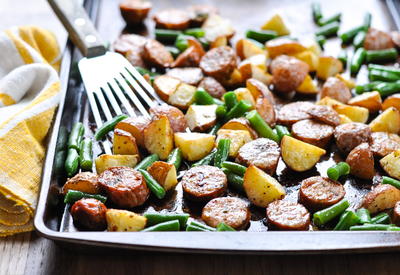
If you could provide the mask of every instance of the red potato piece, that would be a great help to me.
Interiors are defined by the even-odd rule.
[[[153,118],[165,115],[166,116],[167,116],[170,123],[171,127],[174,132],[183,132],[186,130],[187,126],[187,122],[185,117],[182,111],[175,107],[170,105],[164,104],[163,105],[159,105],[151,107],[149,110],[149,112],[152,117]]]
[[[89,198],[84,198],[77,201],[72,205],[71,210],[71,215],[73,219],[74,223],[75,223],[79,226],[81,226],[85,229],[89,230],[102,231],[107,228],[106,215],[107,208],[103,203],[98,200]]]
[[[371,214],[378,213],[384,210],[389,209],[395,207],[396,203],[400,200],[400,190],[393,186],[389,184],[377,184],[371,191],[367,193],[363,199],[361,207],[365,208],[369,210]]]
[[[340,123],[340,118],[338,113],[329,106],[321,105],[315,105],[306,110],[306,111],[312,118],[326,124],[333,126],[338,126]]]
[[[310,223],[310,214],[306,208],[302,205],[298,203],[281,200],[277,200],[267,205],[266,213],[269,223],[275,228],[281,230],[308,230]]]
[[[149,12],[152,7],[152,5],[150,2],[141,0],[124,0],[120,5],[120,11],[123,18],[128,25],[134,25],[141,24],[147,16]]]
[[[189,13],[186,11],[178,9],[165,9],[154,14],[153,19],[155,22],[157,27],[160,28],[166,29],[181,30],[187,29],[189,27],[190,19]]]
[[[200,67],[206,75],[213,77],[218,80],[225,80],[229,78],[236,67],[237,63],[237,58],[234,50],[230,47],[226,46],[223,46],[212,49],[205,54],[202,58],[200,62]]]
[[[263,97],[267,98],[269,102],[273,105],[275,105],[275,100],[273,95],[269,89],[267,85],[266,85],[262,82],[256,79],[252,78],[246,80],[246,87],[252,94],[255,100],[256,99],[259,97]]]
[[[306,101],[299,101],[297,102],[293,102],[285,105],[278,111],[278,115],[277,120],[278,124],[283,124],[287,126],[290,126],[295,123],[301,120],[308,119],[312,118],[311,117],[308,113],[309,109],[315,105],[311,103]]]
[[[360,144],[365,142],[369,143],[371,139],[371,130],[367,125],[360,123],[353,122],[340,125],[335,128],[334,135],[338,147],[342,152],[347,153]]]
[[[206,20],[210,14],[218,14],[218,10],[215,6],[209,5],[193,5],[188,8],[188,11],[190,15],[190,25],[194,27],[200,27]]]
[[[385,110],[391,107],[393,107],[399,110],[400,112],[400,93],[397,93],[387,97],[382,104],[382,109]]]
[[[346,162],[350,165],[350,173],[355,176],[364,179],[371,179],[375,176],[374,159],[373,154],[370,147],[367,143],[362,143],[353,149],[346,158]]]
[[[302,120],[292,125],[292,135],[296,138],[310,144],[323,148],[328,144],[333,134],[334,130],[332,126],[325,124],[320,123],[313,120],[308,119],[306,120]]]
[[[217,197],[221,196],[226,192],[227,186],[227,180],[226,176],[222,170],[216,167],[212,166],[205,165],[203,166],[199,166],[192,168],[185,172],[181,182],[184,194],[187,199],[195,201],[208,201]]]
[[[259,138],[254,140],[247,143],[240,148],[238,154],[236,158],[236,162],[240,163],[246,166],[253,165],[263,170],[272,176],[275,173],[278,163],[280,155],[280,149],[279,145],[275,142],[269,139],[265,138]]]
[[[170,67],[174,60],[171,54],[166,48],[164,45],[157,41],[152,39],[149,39],[144,46],[143,57],[143,58],[148,65],[160,68],[165,68]]]
[[[394,223],[398,226],[400,226],[400,201],[398,201],[395,205],[395,207],[393,209],[393,214],[392,219],[393,223]]]
[[[261,97],[257,98],[255,107],[256,109],[263,119],[267,122],[269,126],[274,127],[276,123],[276,114],[274,106],[267,97]]]
[[[206,222],[210,226],[217,227],[219,223],[224,223],[228,225],[237,230],[241,230],[246,228],[249,224],[251,215],[248,204],[247,202],[239,198],[233,197],[222,197],[220,198],[216,198],[208,202],[204,207],[202,211],[202,220]]]
[[[115,40],[112,47],[114,51],[119,53],[123,55],[125,55],[130,51],[136,52],[139,56],[143,53],[144,47],[144,46],[148,40],[149,39],[142,36],[133,34],[121,34],[123,35],[119,36],[117,40]]]
[[[391,35],[387,33],[370,27],[365,38],[364,43],[364,48],[367,50],[380,50],[384,49],[393,48],[394,46]]]
[[[146,117],[142,116],[138,116],[136,117],[130,117],[126,119],[123,120],[117,124],[115,128],[123,130],[130,133],[135,139],[137,144],[138,145],[143,148],[144,146],[144,130],[148,125],[150,123],[150,119]]]
[[[187,68],[176,68],[172,69],[167,72],[167,75],[174,77],[181,80],[183,82],[187,83],[187,84],[196,86],[203,78],[203,74],[200,68],[194,67],[189,67]]]
[[[293,57],[282,55],[273,60],[271,64],[272,80],[275,89],[281,92],[287,93],[293,91],[303,82],[307,75],[309,70],[309,66],[304,62]]]
[[[309,209],[315,211],[326,208],[338,202],[344,198],[345,194],[345,190],[342,184],[339,183],[330,179],[319,176],[316,176],[305,179],[301,183],[299,194],[299,202],[306,206]]]
[[[226,92],[225,88],[214,78],[212,77],[206,77],[199,83],[199,87],[201,87],[205,89],[210,95],[216,98],[221,98]]]
[[[320,93],[320,97],[321,99],[327,96],[343,103],[347,103],[351,98],[352,96],[350,90],[343,81],[342,81],[335,77],[329,77],[324,84]]]
[[[149,197],[150,192],[143,177],[140,172],[128,167],[113,167],[107,169],[99,175],[98,181],[103,190],[107,193],[109,199],[115,204],[120,207],[126,208],[130,208],[142,205]]]
[[[400,137],[396,134],[384,132],[373,132],[371,135],[371,149],[374,155],[375,156],[381,158],[395,151],[400,150]]]

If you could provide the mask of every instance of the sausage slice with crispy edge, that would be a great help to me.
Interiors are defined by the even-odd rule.
[[[311,117],[307,112],[310,108],[314,106],[314,104],[310,102],[304,101],[299,101],[297,102],[293,102],[282,106],[278,112],[277,123],[279,124],[283,124],[289,126],[301,120],[308,119],[312,118]]]
[[[350,173],[355,176],[364,179],[373,179],[375,174],[374,161],[373,153],[368,143],[362,143],[356,147],[347,155],[346,161],[350,167]]]
[[[143,56],[142,54],[144,61],[151,66],[154,66],[159,68],[163,68],[170,67],[174,60],[171,54],[166,48],[164,45],[157,41],[152,39],[149,39],[144,46]]]
[[[107,225],[106,218],[106,214],[107,208],[103,203],[98,200],[90,198],[84,198],[75,202],[72,206],[70,211],[74,222],[79,226],[81,226],[85,229],[90,230],[101,231],[106,229]]]
[[[185,68],[176,68],[172,69],[167,72],[167,75],[174,77],[181,80],[183,82],[187,83],[187,84],[196,86],[203,78],[203,74],[200,68],[196,67],[187,67]]]
[[[266,213],[268,220],[268,222],[273,228],[281,230],[308,230],[310,223],[310,214],[308,210],[302,205],[298,203],[281,200],[278,200],[271,203],[267,206]]]
[[[149,12],[152,7],[152,5],[150,2],[142,0],[124,0],[120,5],[120,11],[123,18],[128,25],[134,25],[141,24],[147,16]]]
[[[199,83],[199,87],[201,87],[205,89],[210,95],[217,98],[221,98],[226,92],[226,91],[222,84],[219,83],[215,78],[211,77],[206,77]]]
[[[231,47],[225,46],[214,48],[208,51],[202,58],[200,62],[200,67],[206,75],[213,77],[218,80],[224,80],[228,79],[235,68],[237,64],[237,59],[235,51]]]
[[[181,30],[187,29],[189,26],[190,20],[190,16],[188,12],[183,10],[177,9],[165,9],[154,14],[153,19],[155,22],[157,27],[160,28],[168,29]]]
[[[292,125],[292,136],[307,143],[309,143],[322,148],[326,146],[330,140],[333,134],[334,130],[332,126],[314,121],[315,120],[306,119],[308,120],[302,120]]]
[[[338,113],[329,106],[321,105],[314,105],[306,110],[307,113],[314,119],[332,126],[338,126],[340,123],[340,118]]]
[[[360,144],[364,142],[370,143],[371,137],[371,130],[369,126],[364,124],[355,122],[350,122],[352,123],[348,123],[340,125],[335,128],[334,135],[338,147],[342,152],[347,153]]]

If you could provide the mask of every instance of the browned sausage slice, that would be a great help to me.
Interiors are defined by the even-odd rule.
[[[330,206],[338,202],[345,197],[345,190],[343,186],[339,183],[330,179],[319,176],[315,176],[306,179],[302,181],[299,193],[299,202],[306,206],[309,210],[319,210]]]
[[[142,23],[143,21],[147,16],[152,6],[151,2],[140,0],[124,0],[120,5],[120,11],[123,18],[128,25],[134,25]]]
[[[181,110],[173,106],[165,104],[160,105],[154,106],[150,108],[149,112],[152,117],[163,116],[163,115],[167,116],[172,128],[174,132],[183,132],[186,130],[187,126],[187,122],[185,117]]]
[[[155,21],[157,27],[166,29],[183,30],[188,28],[190,22],[190,18],[189,13],[183,10],[175,9],[167,9],[158,12],[153,16],[153,20]]]
[[[354,148],[360,144],[364,142],[370,143],[371,135],[371,130],[369,126],[361,123],[352,122],[340,125],[335,128],[334,135],[338,148],[342,151],[346,153],[350,152]]]
[[[340,123],[340,118],[337,112],[330,107],[331,106],[319,105],[315,105],[306,110],[306,112],[314,119],[332,126],[338,126]]]
[[[191,6],[188,10],[191,18],[190,25],[195,27],[199,27],[203,24],[210,14],[218,14],[218,10],[215,6],[202,4],[204,5],[195,5]]]
[[[307,112],[310,108],[314,106],[312,103],[304,101],[297,101],[299,102],[295,102],[284,105],[278,112],[278,124],[283,124],[289,126],[301,120],[308,119],[312,118],[311,117]]]
[[[171,54],[166,48],[164,45],[157,41],[152,39],[149,39],[144,46],[143,57],[143,58],[147,64],[148,63],[150,66],[154,66],[160,68],[165,68],[171,66],[171,65],[174,61],[174,60]]]
[[[200,68],[194,67],[190,67],[186,68],[176,68],[172,69],[167,72],[167,75],[174,77],[190,85],[192,85],[197,86],[197,85],[203,78],[203,74]]]
[[[333,134],[334,130],[332,126],[325,124],[320,123],[313,120],[308,119],[306,120],[302,120],[292,125],[292,133],[295,138],[322,148],[326,146],[330,140]]]
[[[384,132],[373,132],[371,135],[371,149],[374,155],[378,157],[384,157],[389,154],[397,150],[400,150],[400,137],[396,134]]]
[[[200,62],[200,67],[206,75],[211,76],[218,80],[225,80],[229,78],[236,66],[237,62],[237,58],[235,52],[231,47],[225,46],[214,48],[208,51],[202,58]]]
[[[140,172],[128,167],[113,167],[107,169],[99,175],[99,183],[107,194],[110,200],[117,205],[121,207],[131,208],[142,205],[146,201],[149,196],[150,192],[143,177]]]
[[[106,218],[106,213],[107,209],[105,205],[101,202],[95,199],[88,198],[84,198],[77,201],[72,205],[71,210],[71,214],[75,223],[79,226],[82,226],[84,229],[91,230],[101,231],[106,229],[107,225]]]
[[[235,229],[239,230],[244,229],[248,226],[250,220],[251,214],[249,208],[248,203],[243,200],[239,198],[233,197],[219,197],[221,198],[216,198],[208,202],[204,207],[202,211],[202,218],[208,225],[213,227],[217,227],[219,223],[224,223],[230,226]]]
[[[398,201],[395,205],[395,207],[393,209],[393,216],[392,220],[394,224],[395,223],[398,226],[400,226],[400,201]]]
[[[190,200],[197,201],[208,201],[212,199],[220,196],[224,194],[226,190],[227,186],[227,180],[226,176],[222,170],[216,167],[205,165],[204,166],[200,166],[189,169],[184,175],[181,182],[185,197],[186,197]]]
[[[205,89],[210,95],[217,98],[221,98],[226,92],[225,88],[214,78],[212,77],[206,77],[199,83],[199,87],[201,87]]]
[[[120,36],[119,36],[117,40],[115,40],[112,47],[114,51],[119,53],[123,55],[126,55],[129,51],[133,51],[138,53],[140,57],[142,53],[145,45],[148,39],[142,36],[133,34],[124,34]]]
[[[352,97],[350,90],[343,81],[342,81],[335,77],[329,77],[323,85],[320,95],[321,99],[327,96],[343,103],[347,103]]]
[[[272,82],[276,90],[287,93],[295,90],[304,80],[307,75],[309,70],[309,66],[304,62],[293,57],[282,55],[274,59],[271,64],[271,70],[273,77]]]
[[[247,166],[252,164],[261,169],[272,175],[274,174],[279,160],[280,154],[280,149],[279,145],[275,142],[269,139],[265,138],[259,138],[247,143],[240,148],[237,156],[236,161]]]
[[[373,154],[368,143],[362,143],[355,147],[349,154],[346,159],[346,161],[350,167],[350,173],[355,176],[360,178],[367,179],[371,179],[375,176],[374,159]]]
[[[275,228],[281,230],[308,230],[310,223],[310,214],[306,208],[302,205],[298,203],[280,200],[278,200],[271,203],[267,206],[266,212],[269,223]]]
[[[384,49],[393,48],[394,46],[391,35],[385,32],[372,28],[370,28],[365,38],[364,43],[364,48],[367,50],[380,50]]]

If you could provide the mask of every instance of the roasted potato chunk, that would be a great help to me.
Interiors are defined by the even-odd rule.
[[[380,163],[382,167],[388,175],[395,178],[400,180],[400,150],[397,150],[397,151],[390,153],[380,160]]]
[[[220,129],[217,133],[217,138],[215,142],[217,148],[218,143],[220,139],[228,139],[231,141],[230,145],[229,156],[235,158],[238,154],[239,149],[245,144],[250,141],[252,140],[250,133],[246,130],[236,130]]]
[[[160,75],[162,76],[157,76],[154,80],[153,86],[156,92],[162,100],[167,101],[168,101],[169,97],[176,91],[178,87],[182,82],[182,81],[173,77],[166,75]]]
[[[113,153],[118,155],[139,155],[139,151],[136,142],[136,140],[130,133],[120,129],[115,129],[114,131],[113,144]]]
[[[96,194],[100,192],[100,188],[97,181],[98,176],[96,174],[89,172],[82,172],[77,174],[73,177],[67,180],[62,189],[63,194],[65,194],[70,190],[75,190],[83,192],[92,194]]]
[[[282,36],[290,34],[290,32],[289,30],[284,23],[283,19],[282,18],[279,14],[276,14],[273,16],[266,22],[264,24],[261,28],[264,30],[271,30],[276,31],[279,36]]]
[[[254,139],[259,138],[257,133],[250,125],[249,121],[245,118],[241,117],[242,118],[238,118],[232,119],[225,123],[220,129],[239,130],[244,130],[249,132],[253,140]]]
[[[234,92],[236,95],[238,101],[243,100],[247,101],[249,103],[254,107],[256,103],[250,91],[246,88],[238,88],[234,90]]]
[[[144,130],[150,122],[150,119],[147,118],[143,116],[139,116],[137,117],[130,117],[119,122],[115,127],[115,129],[119,129],[127,132],[131,134],[135,139],[138,146],[143,147],[144,147],[144,139],[143,134]]]
[[[181,83],[178,87],[170,96],[168,100],[168,103],[181,109],[187,110],[186,109],[194,102],[194,95],[196,91],[196,87],[185,83]]]
[[[167,116],[160,116],[157,118],[152,120],[152,122],[145,128],[144,133],[144,140],[145,146],[148,151],[153,154],[157,154],[161,160],[165,160],[173,149],[174,147],[173,131]]]
[[[229,39],[234,35],[235,31],[231,23],[228,19],[222,17],[217,14],[209,14],[208,18],[207,19],[202,26],[202,27],[205,32],[205,39],[210,42],[214,42],[218,37],[223,36],[227,37]]]
[[[256,79],[252,78],[246,81],[246,88],[250,91],[253,96],[254,100],[256,100],[260,97],[266,97],[271,103],[273,106],[275,103],[275,101],[273,95],[266,84]]]
[[[187,122],[189,127],[192,131],[198,131],[202,132],[207,130],[214,126],[216,122],[217,116],[216,118],[216,113],[217,105],[213,104],[215,105],[191,105],[188,110],[185,116]]]
[[[318,66],[319,60],[318,56],[313,52],[311,50],[308,50],[301,52],[294,55],[293,56],[302,61],[308,64],[310,72],[312,72],[316,71]]]
[[[363,107],[344,105],[335,105],[331,107],[339,114],[344,115],[349,118],[354,122],[366,123],[368,120],[369,114],[369,110]]]
[[[393,107],[397,109],[398,110],[400,110],[400,93],[398,93],[387,97],[384,101],[382,105],[383,110],[385,110],[391,107]]]
[[[374,119],[369,125],[372,131],[375,132],[381,132],[396,133],[396,134],[400,132],[400,111],[394,107],[390,107],[383,112]]]
[[[243,38],[238,41],[236,45],[236,52],[239,57],[243,60],[255,55],[262,54],[266,55],[265,54],[266,52],[262,49],[256,45],[251,41],[247,39]]]
[[[147,168],[147,170],[160,185],[167,191],[172,189],[176,186],[178,182],[177,177],[177,173],[176,169],[174,165],[166,162],[161,161],[157,161]]]
[[[112,155],[105,154],[98,156],[95,160],[96,170],[98,174],[100,174],[105,170],[112,167],[129,167],[133,168],[136,166],[140,159],[139,155]]]
[[[178,147],[182,150],[182,154],[185,159],[189,161],[194,161],[199,160],[209,154],[214,147],[215,136],[213,135],[201,133],[175,133],[174,138],[176,147]]]
[[[400,201],[400,190],[388,184],[380,184],[373,189],[365,196],[363,200],[362,207],[366,208],[372,213],[376,213],[382,211],[386,209],[392,208],[395,206],[396,202]]]
[[[277,38],[266,42],[265,46],[270,57],[270,58],[274,58],[280,55],[294,55],[300,52],[307,50],[307,48],[302,45],[298,42],[297,41],[285,38]]]
[[[367,92],[352,98],[348,101],[348,104],[351,105],[356,106],[363,107],[368,109],[370,113],[374,113],[377,112],[382,109],[382,100],[380,95],[378,91],[375,91],[371,92]]]
[[[106,213],[107,227],[107,231],[119,231],[123,232],[140,231],[144,229],[147,221],[146,217],[137,214],[131,211],[124,210],[118,209],[108,209]]]
[[[334,76],[341,72],[343,70],[343,66],[341,62],[336,58],[329,56],[321,56],[319,58],[317,70],[317,77],[324,80],[332,76]]]
[[[318,94],[318,88],[316,84],[313,80],[310,75],[307,75],[302,83],[296,89],[297,92],[304,94],[308,94],[313,95]]]
[[[164,115],[168,117],[171,127],[174,132],[181,132],[185,131],[187,126],[187,122],[185,117],[182,111],[175,107],[165,104],[161,105],[154,106],[149,109],[150,116],[151,114],[152,118],[155,118]]]

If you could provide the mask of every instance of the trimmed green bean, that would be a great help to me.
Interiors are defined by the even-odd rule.
[[[256,110],[254,110],[249,112],[246,116],[246,117],[249,121],[252,127],[261,137],[268,138],[275,141],[275,142],[279,142],[279,137],[270,127],[260,115]]]
[[[350,203],[345,199],[344,199],[339,202],[329,207],[314,213],[313,216],[313,221],[315,225],[320,226],[325,224],[343,213],[350,205]]]
[[[392,225],[394,226],[390,226],[387,230],[388,231],[400,231],[400,227],[396,226]]]
[[[398,57],[398,53],[396,49],[394,48],[389,48],[391,49],[375,50],[370,50],[366,51],[366,62],[369,63],[377,62],[378,63],[387,62],[391,62],[396,61]]]
[[[175,148],[170,154],[168,157],[167,162],[174,165],[176,169],[176,171],[178,171],[181,165],[182,159],[182,150],[179,148]]]
[[[96,199],[102,202],[103,203],[105,203],[107,199],[107,197],[97,194],[91,194],[75,190],[68,190],[68,191],[64,198],[64,203],[67,204],[71,204],[83,198],[91,198]]]
[[[93,158],[92,141],[90,138],[86,138],[82,140],[80,146],[80,167],[85,170],[90,171],[88,170],[92,170],[93,162]]]
[[[64,174],[65,164],[66,159],[67,155],[67,151],[64,150],[56,152],[55,157],[54,163],[55,169],[57,175],[61,175]]]
[[[152,77],[152,76],[156,76],[160,74],[153,72],[152,72],[147,69],[144,68],[139,66],[136,66],[134,67],[142,76],[147,74],[148,75]],[[128,83],[126,84],[131,85],[129,81],[126,82]]]
[[[365,32],[367,31],[360,31],[360,33],[359,31],[355,37],[354,37],[353,41],[353,45],[356,49],[357,48],[363,47],[365,38],[367,33]]]
[[[389,224],[390,222],[390,217],[387,213],[383,212],[371,218],[371,224]]]
[[[217,106],[216,110],[216,114],[217,118],[221,119],[225,118],[225,117],[227,113],[227,109],[225,105],[220,105],[218,106]]]
[[[56,146],[56,152],[63,151],[64,151],[68,148],[67,147],[69,136],[68,130],[66,127],[62,126],[59,129],[57,141]]]
[[[179,220],[176,219],[176,220],[167,221],[162,223],[159,223],[155,225],[149,227],[142,230],[142,232],[148,232],[167,231],[179,231],[180,229],[180,224]]]
[[[324,18],[320,18],[317,23],[320,26],[324,26],[330,23],[336,22],[340,22],[342,14],[341,13],[337,13],[329,17]]]
[[[110,120],[106,122],[98,129],[97,130],[95,134],[95,138],[97,141],[102,139],[106,134],[114,129],[117,123],[127,118],[128,118],[128,116],[124,114],[122,114],[116,116]]]
[[[314,2],[315,3],[312,3],[311,7],[312,9],[312,13],[313,19],[315,23],[318,23],[319,21],[323,16],[321,10],[321,8],[320,3]]]
[[[280,125],[276,125],[275,128],[277,136],[278,134],[279,141],[284,137],[282,136],[288,135],[286,136],[291,136],[291,134],[286,126]]]
[[[210,154],[209,154],[202,159],[194,163],[191,167],[201,166],[204,165],[208,165],[213,162],[215,156],[217,152],[217,149],[213,149]]]
[[[380,65],[374,64],[368,64],[368,69],[369,71],[374,70],[389,72],[393,73],[399,77],[400,77],[400,69],[392,67]]]
[[[191,220],[188,224],[188,226],[195,226],[199,228],[205,229],[207,231],[216,231],[216,229],[205,224],[198,222],[195,220]]]
[[[350,172],[350,166],[345,162],[339,162],[333,166],[329,168],[328,167],[327,173],[328,177],[333,180],[338,180],[341,176],[348,175]]]
[[[222,222],[218,224],[216,228],[217,230],[215,231],[236,231],[235,229],[228,225]]]
[[[389,230],[393,226],[386,224],[363,224],[365,225],[361,225],[351,226],[349,230],[352,231],[385,231]]]
[[[218,121],[212,128],[209,133],[209,134],[214,135],[216,135],[219,129],[222,127],[223,123],[220,121]],[[225,115],[225,119],[226,121],[226,117]]]
[[[244,166],[237,163],[228,161],[224,161],[222,164],[222,167],[228,169],[229,171],[234,173],[238,175],[243,177],[246,171],[247,167]]]
[[[377,81],[394,82],[400,80],[400,77],[394,73],[393,72],[377,70],[369,70],[369,72],[368,76],[371,81]]]
[[[165,29],[155,29],[154,31],[156,39],[157,40],[164,42],[174,42],[177,38],[178,36],[182,34],[182,32],[181,31]]]
[[[321,48],[324,48],[324,46],[327,41],[325,36],[321,35],[317,35],[316,38],[317,43],[318,43]]]
[[[68,177],[72,177],[73,176],[77,173],[79,166],[79,155],[76,149],[72,148],[68,150],[67,157],[65,161],[65,165],[64,167]]]
[[[348,58],[347,51],[344,49],[342,49],[339,54],[338,58],[342,63],[344,68],[348,67],[347,66]]]
[[[199,105],[210,105],[214,104],[214,98],[207,92],[202,88],[200,88],[195,92],[194,97],[194,102]]]
[[[243,177],[240,176],[232,172],[226,168],[222,168],[222,171],[226,174],[228,182],[232,187],[238,191],[244,191],[243,184],[244,180]]]
[[[228,159],[229,155],[230,145],[231,141],[228,139],[220,139],[218,143],[217,150],[217,151],[214,158],[214,166],[221,168],[222,163]]]
[[[185,228],[187,223],[187,221],[190,216],[189,214],[185,214],[165,213],[147,213],[142,216],[147,217],[147,221],[146,225],[149,226],[153,226],[153,225],[165,222],[174,220],[178,220],[181,228]]]
[[[338,29],[339,31],[340,23],[336,21],[327,24],[319,28],[316,32],[316,36],[320,36],[329,37],[337,35]]]
[[[252,105],[245,101],[246,100],[241,100],[230,110],[228,112],[226,116],[226,120],[228,120],[242,116],[252,108]]]
[[[371,13],[367,12],[366,12],[364,16],[363,24],[366,29],[368,29],[370,27],[372,19],[372,17]]]
[[[211,230],[207,230],[203,228],[199,227],[195,225],[194,225],[191,224],[187,226],[186,229],[187,232],[196,231],[204,232],[208,232]]]
[[[351,74],[354,75],[358,73],[361,67],[364,62],[366,57],[366,53],[365,49],[361,47],[357,49],[352,58],[350,68]]]
[[[383,176],[382,179],[382,184],[389,184],[399,189],[400,189],[400,181],[392,178],[391,177]]]
[[[350,227],[358,224],[360,221],[359,217],[352,211],[345,211],[341,216],[338,223],[337,224],[333,230],[338,230],[342,231],[345,230],[349,230]]]
[[[166,192],[164,188],[152,177],[150,173],[149,174],[146,170],[140,169],[137,170],[143,175],[143,176],[145,180],[148,187],[153,194],[159,199],[163,199],[165,196]]]
[[[204,37],[205,36],[205,32],[204,29],[200,28],[192,28],[184,30],[184,34],[192,36],[198,38]]]
[[[278,37],[278,35],[275,31],[267,30],[247,30],[246,33],[246,37],[254,40],[261,43],[264,43],[268,41]]]
[[[373,82],[362,85],[357,85],[355,88],[356,95],[357,94],[362,94],[362,93],[376,90],[377,85],[385,82],[377,81],[377,82]]]
[[[380,94],[383,97],[396,93],[400,92],[400,82],[396,82],[386,83],[384,82],[377,85],[376,84],[376,89]]]
[[[363,25],[356,27],[351,29],[348,31],[341,34],[340,37],[342,41],[343,44],[350,44],[353,40],[355,36],[356,36],[358,32],[363,31],[367,31],[368,29],[368,27],[366,27]]]
[[[371,218],[369,210],[364,208],[361,208],[357,210],[356,213],[360,220],[360,223],[363,224],[367,223],[371,223]]]
[[[73,126],[70,134],[68,140],[68,149],[72,149],[72,148],[78,151],[79,151],[79,149],[80,143],[84,133],[84,127],[82,123],[80,122],[78,122],[73,125]]]
[[[233,92],[228,92],[223,95],[225,104],[228,111],[232,109],[238,102],[236,94]]]
[[[177,49],[182,52],[186,50],[189,46],[187,39],[188,38],[192,36],[190,36],[185,35],[181,34],[176,37],[175,44],[174,44]]]
[[[134,167],[135,170],[144,169],[144,170],[148,168],[150,165],[159,160],[159,158],[157,154],[152,154],[145,158],[138,164]]]

